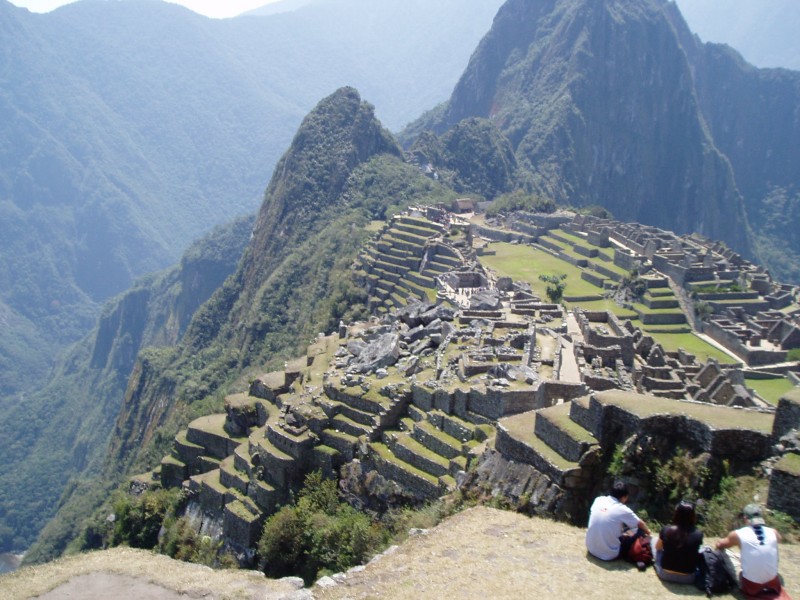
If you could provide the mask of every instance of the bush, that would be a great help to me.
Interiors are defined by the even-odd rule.
[[[264,565],[264,572],[272,578],[298,574],[308,585],[323,574],[342,571],[364,562],[385,544],[389,533],[378,523],[373,523],[369,516],[339,500],[336,480],[324,480],[320,472],[314,472],[307,477],[296,504],[284,507],[267,520],[258,545],[258,552]]]
[[[175,489],[167,490],[159,489],[147,491],[137,496],[123,492],[117,492],[112,503],[115,518],[113,528],[110,534],[109,545],[128,545],[135,548],[152,549],[158,544],[158,536],[162,523],[168,514],[173,514],[180,500],[180,491]]]
[[[168,518],[164,523],[163,534],[159,542],[159,551],[163,554],[179,560],[202,564],[212,567],[232,568],[237,566],[236,559],[223,550],[223,541],[213,541],[211,537],[204,535],[200,535],[186,516],[178,518]]]

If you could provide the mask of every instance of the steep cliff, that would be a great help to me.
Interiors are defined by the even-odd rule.
[[[176,431],[194,417],[221,409],[224,392],[231,386],[241,389],[252,375],[291,357],[320,331],[334,329],[341,318],[364,314],[365,292],[353,283],[350,267],[360,247],[370,234],[366,226],[373,217],[382,218],[387,212],[416,200],[452,198],[452,194],[402,160],[399,146],[375,118],[373,110],[353,88],[342,88],[324,100],[305,118],[289,150],[279,162],[267,190],[254,230],[235,271],[194,314],[185,333],[174,346],[142,350],[135,361],[113,431],[101,478],[88,487],[93,490],[133,469],[153,468],[166,451]],[[31,560],[40,560],[63,547],[70,535],[49,539],[46,531]],[[83,499],[69,493],[48,529],[58,533],[62,519],[74,512]],[[108,330],[125,317],[108,313]],[[131,320],[136,321],[136,310],[130,310]],[[127,361],[128,352],[115,355]],[[131,293],[131,304],[141,292]]]
[[[212,233],[192,244],[179,264],[167,271],[140,280],[131,291],[108,302],[96,328],[70,349],[59,362],[49,382],[6,411],[0,423],[0,434],[7,443],[0,445],[0,459],[4,466],[0,478],[0,508],[6,525],[0,538],[0,547],[22,549],[28,546],[38,531],[29,525],[35,521],[40,528],[57,508],[62,489],[66,488],[65,497],[73,495],[80,500],[69,515],[47,533],[60,549],[75,534],[78,522],[92,504],[84,497],[87,493],[99,502],[98,490],[89,490],[81,478],[97,472],[102,464],[104,451],[137,355],[142,348],[174,343],[186,328],[194,312],[235,269],[252,229],[253,217],[247,217],[215,229]],[[39,552],[34,547],[32,557]]]
[[[749,255],[753,250],[743,202],[729,161],[718,148],[706,124],[697,96],[692,65],[679,28],[687,29],[673,5],[663,0],[544,0],[536,2],[509,0],[500,10],[488,35],[483,39],[447,104],[411,127],[414,132],[429,128],[441,134],[468,117],[479,116],[490,119],[511,143],[520,167],[520,182],[563,203],[575,205],[601,204],[619,218],[653,224],[680,232],[696,231],[724,241]]]

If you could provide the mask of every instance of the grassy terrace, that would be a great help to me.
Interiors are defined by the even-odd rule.
[[[515,280],[529,282],[535,293],[546,300],[546,284],[539,280],[539,275],[550,275],[567,274],[565,294],[569,296],[584,296],[601,294],[602,290],[581,278],[581,269],[570,264],[546,252],[524,245],[512,244],[501,242],[494,242],[489,245],[489,249],[495,251],[495,255],[483,256],[479,257],[482,263],[496,272],[501,276],[509,276]]]
[[[781,397],[795,387],[788,378],[784,377],[773,379],[752,379],[745,377],[745,382],[748,387],[754,389],[761,397],[772,405],[777,406]]]
[[[397,458],[385,444],[374,442],[369,444],[370,449],[374,451],[381,459],[394,464],[414,475],[429,482],[434,485],[438,485],[438,479],[426,472],[419,469],[408,463]]]
[[[534,434],[535,422],[537,416],[535,411],[532,411],[501,419],[498,423],[504,427],[514,439],[524,443],[532,448],[544,459],[561,470],[564,471],[575,468],[579,468],[578,464],[568,460],[563,457]]]
[[[779,462],[775,466],[776,469],[800,476],[800,455],[793,453],[788,453],[781,458]]]
[[[706,362],[709,358],[713,358],[724,364],[728,364],[732,362],[742,362],[738,358],[725,352],[710,344],[693,333],[662,333],[648,332],[648,334],[668,352],[675,352],[682,348],[686,351],[696,356],[698,362]],[[655,328],[664,326],[653,326]]]
[[[771,433],[774,418],[772,414],[720,406],[686,402],[620,391],[608,391],[595,394],[596,400],[605,405],[615,405],[631,413],[643,418],[661,414],[684,415],[702,422],[715,429],[744,429],[768,434]]]
[[[800,310],[800,304],[792,304],[788,306],[781,309],[780,309],[782,313],[788,314],[798,310]]]
[[[555,424],[563,431],[569,435],[573,440],[593,443],[597,443],[596,438],[587,430],[571,419],[570,414],[570,402],[545,409],[545,413],[548,419]]]

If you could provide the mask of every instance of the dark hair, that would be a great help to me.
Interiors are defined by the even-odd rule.
[[[629,495],[629,490],[627,484],[621,481],[616,481],[611,488],[610,495],[615,498],[619,500]]]
[[[694,504],[691,502],[683,500],[676,507],[671,522],[681,528],[691,529],[696,523],[697,517]]]
[[[671,538],[676,542],[677,547],[682,548],[688,536],[695,528],[697,517],[694,504],[689,501],[684,500],[679,502],[675,509],[672,520],[673,525]]]

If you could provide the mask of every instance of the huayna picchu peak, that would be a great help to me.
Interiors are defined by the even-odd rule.
[[[725,242],[751,258],[760,253],[774,272],[797,281],[794,258],[800,249],[794,232],[800,229],[797,210],[798,171],[786,166],[800,163],[800,123],[795,116],[800,104],[800,74],[784,70],[754,69],[728,48],[702,43],[690,33],[675,4],[666,0],[556,0],[544,1],[508,0],[499,11],[490,32],[484,37],[448,101],[407,128],[402,138],[408,143],[427,128],[441,136],[464,119],[474,117],[488,118],[509,141],[519,165],[518,183],[562,203],[578,206],[602,205],[618,218],[660,226],[683,234],[695,231]],[[782,260],[773,249],[775,242],[794,259]]]

